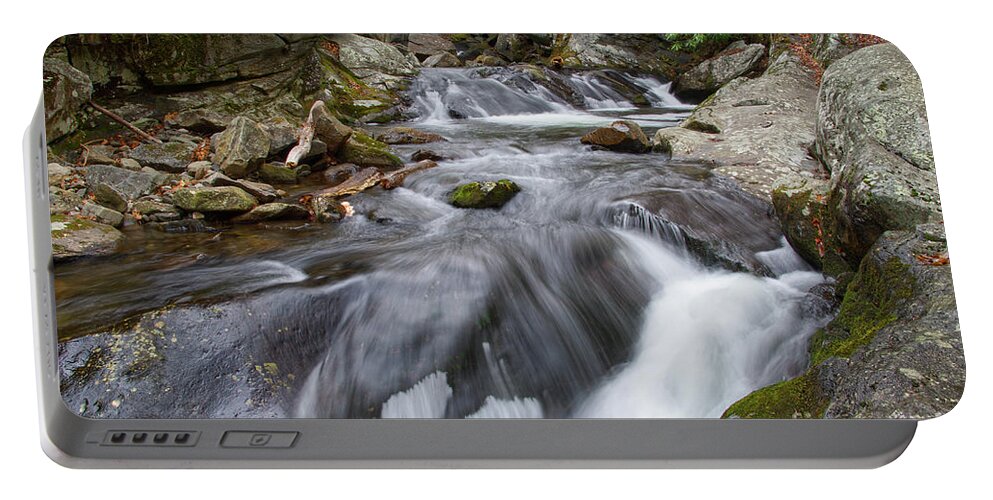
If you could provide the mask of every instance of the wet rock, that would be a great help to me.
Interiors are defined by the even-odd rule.
[[[387,145],[357,131],[347,141],[337,155],[339,160],[346,163],[352,163],[364,167],[373,167],[385,170],[393,170],[403,166],[403,161],[391,152]]]
[[[96,202],[103,206],[119,212],[123,212],[127,210],[128,204],[128,200],[125,196],[110,185],[105,183],[99,183],[90,189],[90,193]]]
[[[48,171],[48,181],[49,185],[60,185],[62,181],[76,174],[75,173],[72,168],[55,163],[49,163],[47,167]]]
[[[51,232],[53,257],[56,262],[73,258],[106,255],[113,253],[116,249],[118,244],[123,237],[122,233],[113,227],[83,218],[54,214],[51,218]]]
[[[795,174],[791,174],[778,180],[772,192],[772,203],[781,224],[785,236],[797,253],[816,268],[831,276],[837,276],[852,270],[847,262],[844,251],[838,238],[837,229],[830,206],[830,185],[829,180]]]
[[[46,135],[48,142],[52,142],[76,130],[82,122],[81,112],[83,107],[91,97],[93,89],[90,79],[86,74],[72,66],[67,62],[61,59],[46,57],[43,62],[43,83]]]
[[[445,52],[445,53],[436,54],[429,57],[422,63],[424,67],[436,67],[445,68],[458,67],[462,66],[461,60],[453,54]]]
[[[395,89],[400,87],[405,77],[411,77],[417,74],[416,58],[412,61],[391,45],[374,39],[352,34],[336,34],[328,37],[329,41],[337,44],[339,51],[339,62],[367,84],[384,89]]]
[[[92,191],[100,184],[105,184],[112,188],[128,200],[132,200],[153,193],[157,188],[165,183],[167,179],[167,175],[154,171],[150,172],[142,171],[136,172],[117,167],[106,165],[93,165],[86,168],[85,178],[87,184]]]
[[[583,136],[580,140],[581,144],[591,145],[594,149],[598,149],[630,153],[645,153],[651,149],[651,143],[637,124],[633,122],[624,120],[619,120],[614,122],[608,127],[599,128]]]
[[[858,50],[832,64],[825,73],[819,96],[816,149],[824,164],[831,172],[833,196],[840,236],[846,251],[856,263],[882,232],[892,229],[910,229],[921,223],[942,218],[922,88],[916,70],[893,44],[881,44]]]
[[[251,181],[244,179],[232,179],[220,172],[215,172],[203,180],[202,184],[212,186],[230,186],[238,188],[246,192],[262,203],[273,201],[279,197],[279,193],[273,186],[264,183]]]
[[[449,203],[460,208],[500,208],[513,198],[520,190],[519,186],[512,181],[505,179],[496,181],[472,182],[460,185],[449,195]]]
[[[177,141],[162,144],[152,143],[143,143],[129,153],[130,158],[139,162],[142,166],[172,173],[179,173],[185,171],[188,164],[193,160],[193,156],[196,145]]]
[[[410,34],[408,39],[407,46],[408,51],[422,60],[435,55],[445,53],[456,53],[456,47],[447,36],[443,35],[429,34]]]
[[[81,208],[81,216],[92,218],[97,222],[115,227],[120,227],[124,221],[124,216],[121,212],[110,209],[91,201],[85,201]]]
[[[78,211],[83,202],[82,197],[73,191],[60,188],[56,186],[50,186],[49,191],[50,214],[65,214],[71,212]]]
[[[410,127],[393,127],[375,134],[375,139],[386,144],[394,145],[413,144],[423,144],[432,142],[445,141],[444,137],[440,135],[415,129]]]
[[[680,76],[675,83],[674,90],[677,95],[691,97],[703,97],[711,94],[727,83],[736,78],[758,69],[761,61],[766,52],[765,46],[758,44],[747,44],[740,40],[733,43],[713,57],[704,61]]]
[[[297,181],[297,171],[280,164],[266,163],[259,168],[259,176],[265,181],[274,184],[295,184]]]
[[[221,187],[200,187],[180,189],[174,193],[172,197],[175,205],[188,212],[196,212],[226,214],[247,212],[256,206],[256,199],[240,188],[232,186],[225,186]]]
[[[315,196],[310,203],[311,209],[314,213],[315,218],[318,222],[327,223],[338,222],[350,214],[350,207],[337,199],[336,197],[328,196]]]
[[[268,155],[270,146],[269,136],[259,124],[248,118],[239,116],[233,120],[225,131],[218,137],[213,162],[219,165],[223,173],[235,179],[245,177],[256,170]]]
[[[411,160],[415,162],[425,161],[423,160],[440,161],[447,159],[431,150],[421,149],[414,152],[411,156]]]
[[[182,218],[182,212],[173,205],[159,201],[148,199],[134,201],[131,208],[132,214],[137,214],[138,221],[147,222],[164,222],[177,220]]]
[[[239,216],[232,220],[235,222],[248,223],[275,220],[308,219],[310,214],[308,210],[302,206],[296,204],[280,203],[268,203],[258,206],[247,213]]]

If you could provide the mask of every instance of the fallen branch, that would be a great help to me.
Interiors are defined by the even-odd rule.
[[[345,181],[335,186],[312,193],[313,197],[324,197],[337,198],[361,192],[378,184],[383,178],[383,174],[374,168],[370,167],[361,170],[353,175]]]
[[[291,168],[296,167],[299,163],[310,151],[315,131],[314,122],[314,111],[318,106],[318,102],[323,106],[322,101],[316,101],[311,109],[307,119],[298,132],[298,143],[288,153],[285,165]]]
[[[89,105],[101,113],[124,126],[144,139],[152,143],[162,144],[162,141],[148,134],[115,113],[97,104],[92,100],[88,100]]]
[[[382,187],[387,190],[393,189],[402,185],[406,177],[410,174],[420,171],[436,167],[437,163],[431,160],[424,160],[419,162],[405,166],[398,170],[385,174],[379,182]]]

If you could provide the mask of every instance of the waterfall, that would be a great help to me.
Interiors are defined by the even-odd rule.
[[[632,99],[640,97],[651,106],[687,110],[693,107],[684,105],[670,93],[670,84],[650,76],[638,76],[613,72],[584,72],[560,73],[549,69],[533,70],[510,67],[506,68],[424,68],[409,90],[416,110],[422,122],[446,122],[454,119],[477,118],[517,115],[556,114],[581,114],[588,110],[604,110],[635,109]]]

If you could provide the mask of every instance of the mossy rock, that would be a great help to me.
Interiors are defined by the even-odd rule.
[[[173,194],[173,202],[180,208],[189,212],[220,213],[242,213],[253,209],[257,204],[256,199],[240,188],[232,186],[223,186],[225,187],[193,188],[181,189]]]
[[[821,418],[830,401],[822,393],[816,370],[811,370],[801,376],[772,385],[755,391],[731,405],[723,414],[721,418],[765,418],[780,419],[803,418]]]
[[[53,214],[50,218],[53,258],[58,261],[81,257],[98,256],[112,254],[123,237],[122,233],[110,225],[102,224],[88,219],[60,214]]]
[[[394,170],[403,166],[403,161],[389,150],[389,146],[359,131],[355,131],[341,149],[337,156],[341,163],[350,163],[365,167],[373,167],[385,170]]]
[[[791,245],[806,261],[826,274],[835,277],[853,271],[847,261],[843,247],[838,238],[836,224],[830,204],[831,198],[827,181],[797,176],[779,180],[772,192],[772,203],[785,235]]]
[[[449,202],[456,207],[465,208],[500,208],[514,197],[520,191],[520,187],[515,183],[506,179],[496,181],[472,182],[458,186],[450,195]]]
[[[266,182],[273,184],[295,184],[297,181],[297,172],[293,169],[289,168],[285,166],[271,163],[265,163],[259,168],[258,175]]]

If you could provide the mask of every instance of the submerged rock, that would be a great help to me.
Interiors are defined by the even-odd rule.
[[[472,182],[460,185],[450,194],[449,199],[450,204],[462,208],[500,208],[513,198],[520,190],[519,186],[512,181],[505,179],[496,181]]]
[[[740,40],[733,43],[713,57],[702,62],[679,77],[675,83],[674,90],[677,95],[692,97],[701,97],[709,95],[734,79],[757,69],[766,51],[765,45],[757,44],[748,44]]]
[[[242,189],[232,186],[206,187],[186,188],[176,191],[172,196],[175,205],[188,212],[197,212],[227,214],[246,212],[256,207],[256,200]]]
[[[107,255],[112,254],[123,237],[122,233],[110,225],[102,224],[85,218],[62,215],[50,215],[53,258],[57,261],[80,257]]]
[[[143,143],[129,153],[130,158],[137,161],[143,166],[171,173],[178,173],[186,171],[186,167],[192,162],[196,146],[187,142],[172,141],[161,144],[153,143]]]
[[[216,144],[216,148],[213,160],[225,174],[235,179],[245,177],[256,170],[268,155],[270,146],[269,136],[259,124],[248,118],[239,116],[235,118],[224,132],[220,134]]]
[[[638,124],[625,120],[619,120],[614,122],[608,127],[599,128],[583,136],[579,141],[583,144],[592,145],[594,149],[599,149],[629,153],[645,153],[651,149],[651,144]]]

